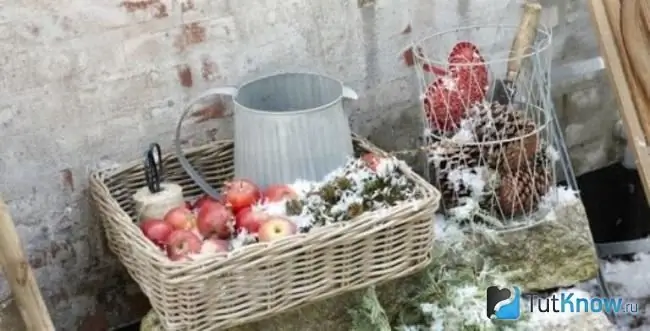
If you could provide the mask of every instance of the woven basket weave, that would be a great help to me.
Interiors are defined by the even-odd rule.
[[[429,262],[434,238],[432,216],[438,207],[440,195],[437,190],[406,167],[399,167],[405,176],[416,184],[423,198],[387,209],[364,213],[348,222],[316,228],[306,234],[299,234],[278,242],[252,244],[231,252],[228,256],[216,255],[185,262],[172,262],[152,243],[143,236],[137,225],[133,222],[134,208],[131,196],[139,188],[145,185],[141,162],[134,162],[123,167],[104,170],[92,174],[90,178],[90,195],[93,206],[105,229],[110,249],[116,254],[148,298],[166,330],[217,330],[260,319],[307,303],[410,274],[425,267]],[[186,156],[190,162],[214,188],[233,177],[233,157],[234,143],[230,141],[220,141],[186,151]],[[183,186],[185,197],[192,197],[202,193],[187,175],[173,155],[164,155],[163,160],[166,171],[166,179]],[[355,147],[361,151],[371,151],[382,155],[386,154],[367,142],[354,137]]]

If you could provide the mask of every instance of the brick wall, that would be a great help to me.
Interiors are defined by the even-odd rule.
[[[408,42],[444,27],[477,18],[487,22],[486,12],[515,24],[517,18],[495,10],[493,0],[430,1],[338,0],[333,1],[281,0],[92,0],[37,0],[8,2],[0,6],[0,66],[3,72],[0,90],[0,137],[4,145],[0,161],[0,186],[12,212],[52,314],[60,330],[101,330],[100,324],[117,325],[140,316],[147,304],[106,248],[99,227],[89,215],[85,199],[86,181],[91,169],[138,157],[150,141],[158,141],[168,150],[181,104],[208,87],[237,82],[272,70],[310,69],[340,78],[359,92],[362,100],[349,106],[353,130],[371,137],[390,150],[413,147],[419,115],[410,107],[417,98],[413,70],[405,65],[399,55]],[[620,147],[591,127],[595,121],[605,131],[616,116],[610,93],[601,80],[596,82],[595,92],[558,93],[566,108],[560,109],[571,149],[578,161],[594,155],[581,171],[613,161]],[[576,32],[563,32],[556,38],[554,58],[589,57],[597,52],[584,5],[566,1],[560,8],[547,1],[544,21],[557,28],[587,26]],[[209,102],[196,109],[201,115],[184,125],[186,145],[231,135],[230,117],[215,119]],[[5,282],[0,283],[0,299],[9,297]]]

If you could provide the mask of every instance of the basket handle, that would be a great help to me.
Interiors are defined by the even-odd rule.
[[[514,39],[511,47],[510,58],[507,65],[506,78],[507,81],[514,81],[518,74],[525,55],[528,48],[530,48],[533,42],[536,37],[537,29],[540,20],[540,16],[542,8],[540,4],[528,2],[529,3],[524,4],[524,11],[518,27],[517,33]]]
[[[194,105],[207,98],[216,96],[227,95],[233,97],[237,95],[238,88],[233,86],[226,86],[224,87],[213,88],[206,91],[189,101],[185,107],[177,124],[175,134],[175,138],[174,142],[176,155],[182,167],[190,177],[202,190],[213,198],[218,199],[220,195],[218,191],[212,188],[210,184],[206,182],[191,164],[185,156],[182,150],[180,140],[182,124],[185,118],[192,109]]]

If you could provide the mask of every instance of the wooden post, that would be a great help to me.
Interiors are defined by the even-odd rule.
[[[0,197],[0,260],[2,263],[4,274],[9,284],[19,310],[20,311],[28,331],[55,331],[53,324],[46,306],[44,302],[31,267],[26,259],[14,224],[9,213],[8,207]]]

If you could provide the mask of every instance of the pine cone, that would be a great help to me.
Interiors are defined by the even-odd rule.
[[[481,142],[497,142],[502,140],[515,138],[519,136],[522,131],[530,132],[531,128],[537,127],[531,119],[526,118],[526,114],[510,105],[506,106],[496,103],[484,103],[473,106],[468,112],[466,118],[475,122],[476,139]]]
[[[465,145],[460,145],[447,142],[436,142],[429,147],[428,156],[431,170],[430,177],[434,186],[441,190],[443,206],[446,208],[451,208],[458,205],[459,198],[469,196],[473,193],[470,186],[461,180],[452,181],[449,177],[450,172],[454,170],[465,170],[469,171],[479,165],[481,152],[479,146]]]
[[[521,169],[525,169],[533,167],[534,161],[534,156],[538,150],[539,141],[538,134],[534,131],[537,129],[533,126],[525,127],[525,131],[521,131],[517,136],[521,137],[507,143],[504,143],[493,149],[489,156],[490,160],[489,164],[494,168],[499,169],[502,171],[515,172]]]
[[[472,192],[471,188],[465,183],[461,181],[456,183],[450,180],[449,180],[448,176],[444,175],[439,178],[437,185],[441,192],[441,197],[443,208],[446,209],[452,208],[458,206],[461,198],[471,196]]]
[[[497,200],[502,214],[506,219],[520,214],[527,214],[536,210],[541,198],[549,191],[552,180],[549,165],[542,152],[535,155],[534,166],[529,169],[521,169],[515,172],[507,172],[502,175],[497,192]]]
[[[526,118],[525,113],[510,106],[506,106],[496,103],[483,103],[472,108],[468,113],[468,118],[475,122],[475,139],[480,142],[486,143],[483,153],[487,156],[489,165],[493,168],[519,169],[527,166],[526,161],[531,159],[538,149],[539,138],[536,132],[537,126],[533,120]],[[504,140],[512,140],[507,142],[500,143]]]
[[[481,154],[481,150],[479,146],[475,145],[463,145],[445,141],[439,141],[429,145],[427,155],[430,163],[434,165],[437,170],[442,172],[460,167],[475,167],[479,165]]]

